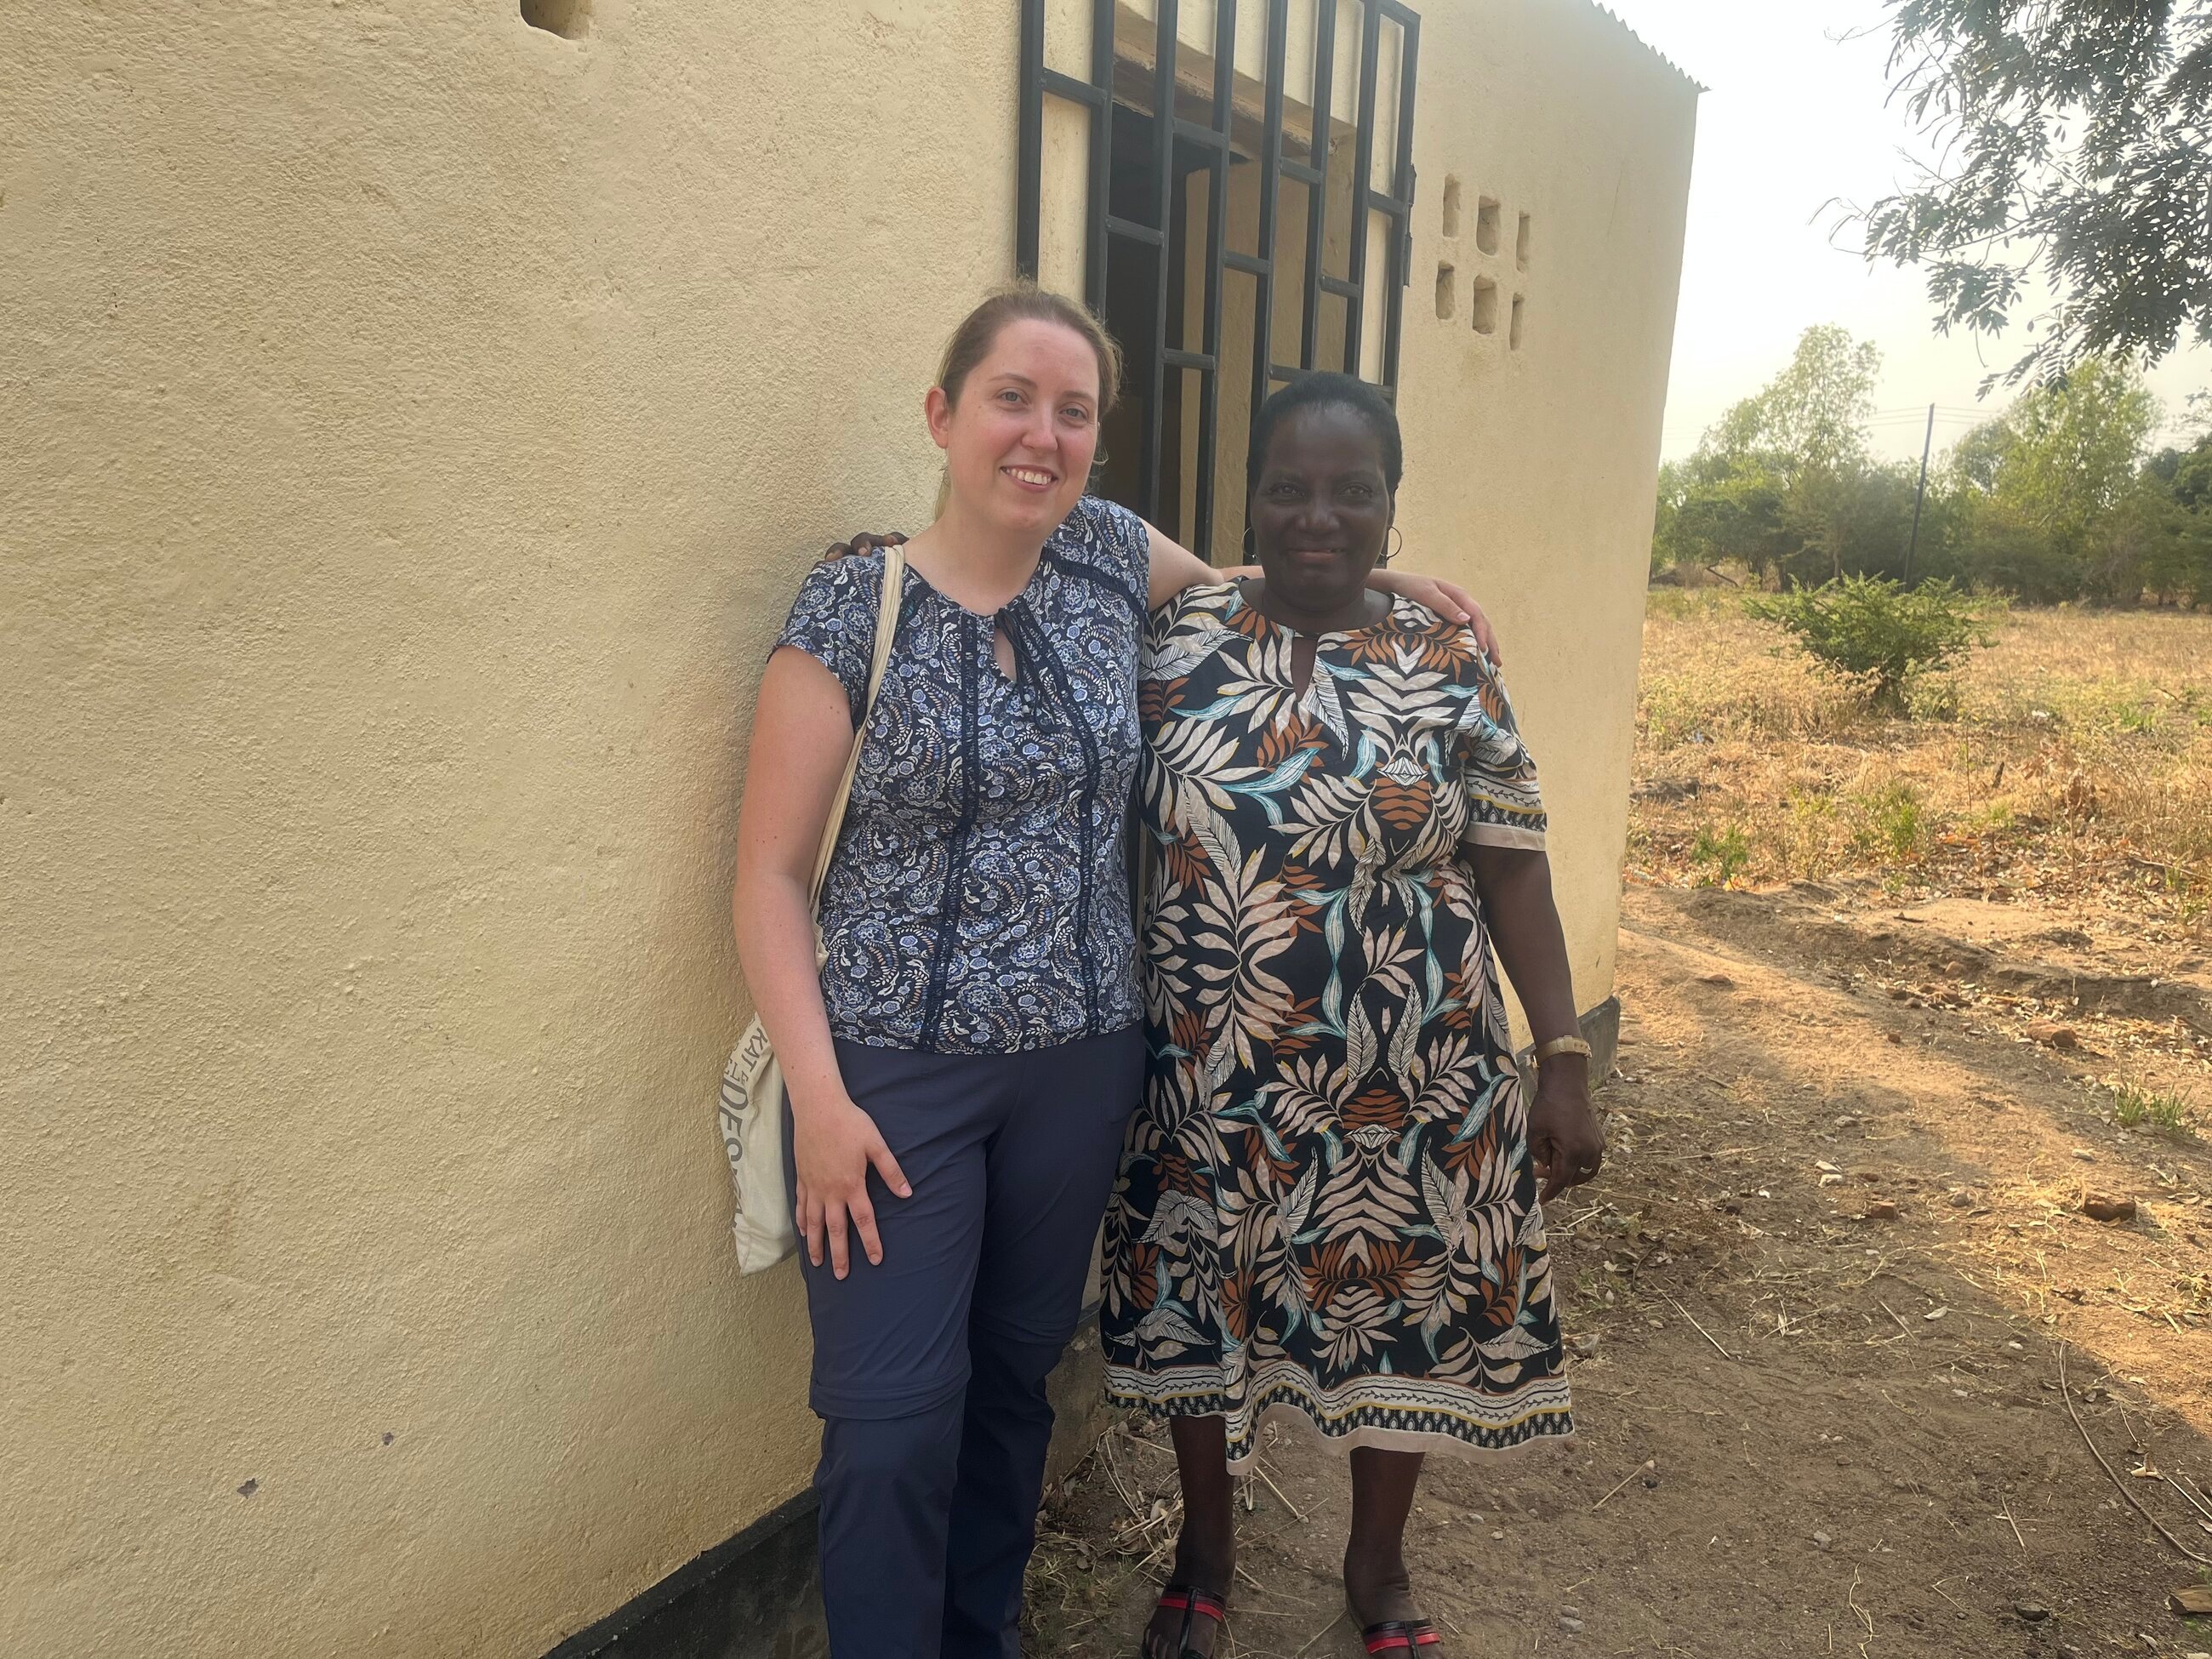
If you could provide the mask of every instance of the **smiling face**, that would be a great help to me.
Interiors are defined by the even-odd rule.
[[[1297,611],[1317,617],[1352,610],[1364,604],[1364,583],[1381,557],[1395,512],[1395,497],[1387,480],[1382,441],[1370,420],[1346,405],[1322,403],[1301,407],[1286,414],[1270,438],[1251,495],[1249,512],[1255,550],[1270,591]]]
[[[1098,440],[1101,373],[1097,353],[1083,335],[1060,323],[1019,317],[1001,326],[988,351],[950,395],[933,387],[927,405],[932,436],[946,454],[952,504],[990,525],[1043,538],[1073,511],[1088,480]]]

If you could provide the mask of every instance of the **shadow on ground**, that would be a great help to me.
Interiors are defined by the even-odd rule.
[[[1620,1069],[1604,1097],[1614,1151],[1604,1176],[1552,1214],[1582,1433],[1559,1455],[1494,1464],[1433,1462],[1409,1533],[1415,1589],[1448,1638],[1439,1659],[1534,1656],[2076,1656],[2212,1653],[2212,1630],[2167,1610],[2170,1592],[2208,1581],[2183,1550],[2211,1559],[2212,1407],[2212,1218],[2203,1145],[2118,1129],[2089,1086],[2124,1038],[2130,1071],[2187,1081],[2209,1075],[2187,1021],[2131,1036],[2082,1009],[2074,1046],[2062,1052],[2023,1035],[2039,1008],[1996,1008],[1980,1000],[1987,961],[1841,899],[1640,890],[1629,894],[1619,981],[1627,1016]],[[1172,1462],[1157,1431],[1125,1419],[1054,1498],[1031,1586],[1031,1651],[1083,1659],[1132,1654],[1174,1536]],[[1348,1507],[1341,1460],[1282,1435],[1249,1491],[1233,1622],[1220,1652],[1246,1659],[1335,1659],[1360,1653],[1336,1573]],[[2134,1200],[2133,1220],[2099,1223],[2079,1206],[2095,1194]]]

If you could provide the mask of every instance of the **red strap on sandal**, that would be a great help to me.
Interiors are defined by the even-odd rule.
[[[1170,1583],[1162,1591],[1156,1607],[1184,1614],[1176,1638],[1177,1648],[1185,1656],[1194,1653],[1187,1642],[1193,1617],[1210,1618],[1218,1626],[1225,1625],[1228,1609],[1225,1598],[1200,1587]]]
[[[1441,1638],[1432,1625],[1425,1621],[1387,1621],[1367,1626],[1362,1632],[1362,1638],[1369,1655],[1392,1653],[1413,1655],[1417,1650],[1441,1645]]]
[[[1165,1587],[1158,1600],[1157,1607],[1174,1611],[1183,1611],[1220,1622],[1226,1621],[1227,1604],[1224,1598],[1201,1588],[1171,1583]]]

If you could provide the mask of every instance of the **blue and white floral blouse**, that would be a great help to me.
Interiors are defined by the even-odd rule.
[[[964,610],[908,570],[896,637],[819,912],[827,959],[820,979],[833,1034],[872,1046],[966,1055],[1035,1049],[1128,1028],[1140,1018],[1122,834],[1139,746],[1136,703],[1137,652],[1147,604],[1148,538],[1141,519],[1114,505],[1086,496],[1052,536],[1032,580],[994,617]],[[819,565],[805,578],[779,639],[823,661],[845,686],[856,721],[865,700],[884,562],[879,553]],[[993,639],[1002,626],[1018,664],[1011,681],[997,667]]]

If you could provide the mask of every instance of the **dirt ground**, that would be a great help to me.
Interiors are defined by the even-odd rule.
[[[2079,1655],[2212,1654],[2212,1622],[2170,1610],[2171,1594],[2212,1586],[2212,980],[2201,911],[2151,927],[2122,888],[2067,882],[2051,892],[1836,873],[1749,891],[1630,879],[1617,988],[1626,1012],[1620,1067],[1601,1096],[1612,1148],[1605,1173],[1551,1216],[1581,1433],[1569,1447],[1516,1462],[1431,1462],[1409,1535],[1415,1592],[1447,1637],[1442,1659],[1519,1656]],[[1125,1419],[1051,1500],[1031,1584],[1031,1652],[1081,1658],[1131,1656],[1173,1542],[1175,1480],[1164,1434]],[[1361,1652],[1337,1577],[1348,1500],[1342,1461],[1283,1433],[1249,1488],[1231,1626],[1218,1651],[1252,1659],[1341,1659]],[[2103,1199],[2133,1202],[2123,1219],[2094,1219]]]

